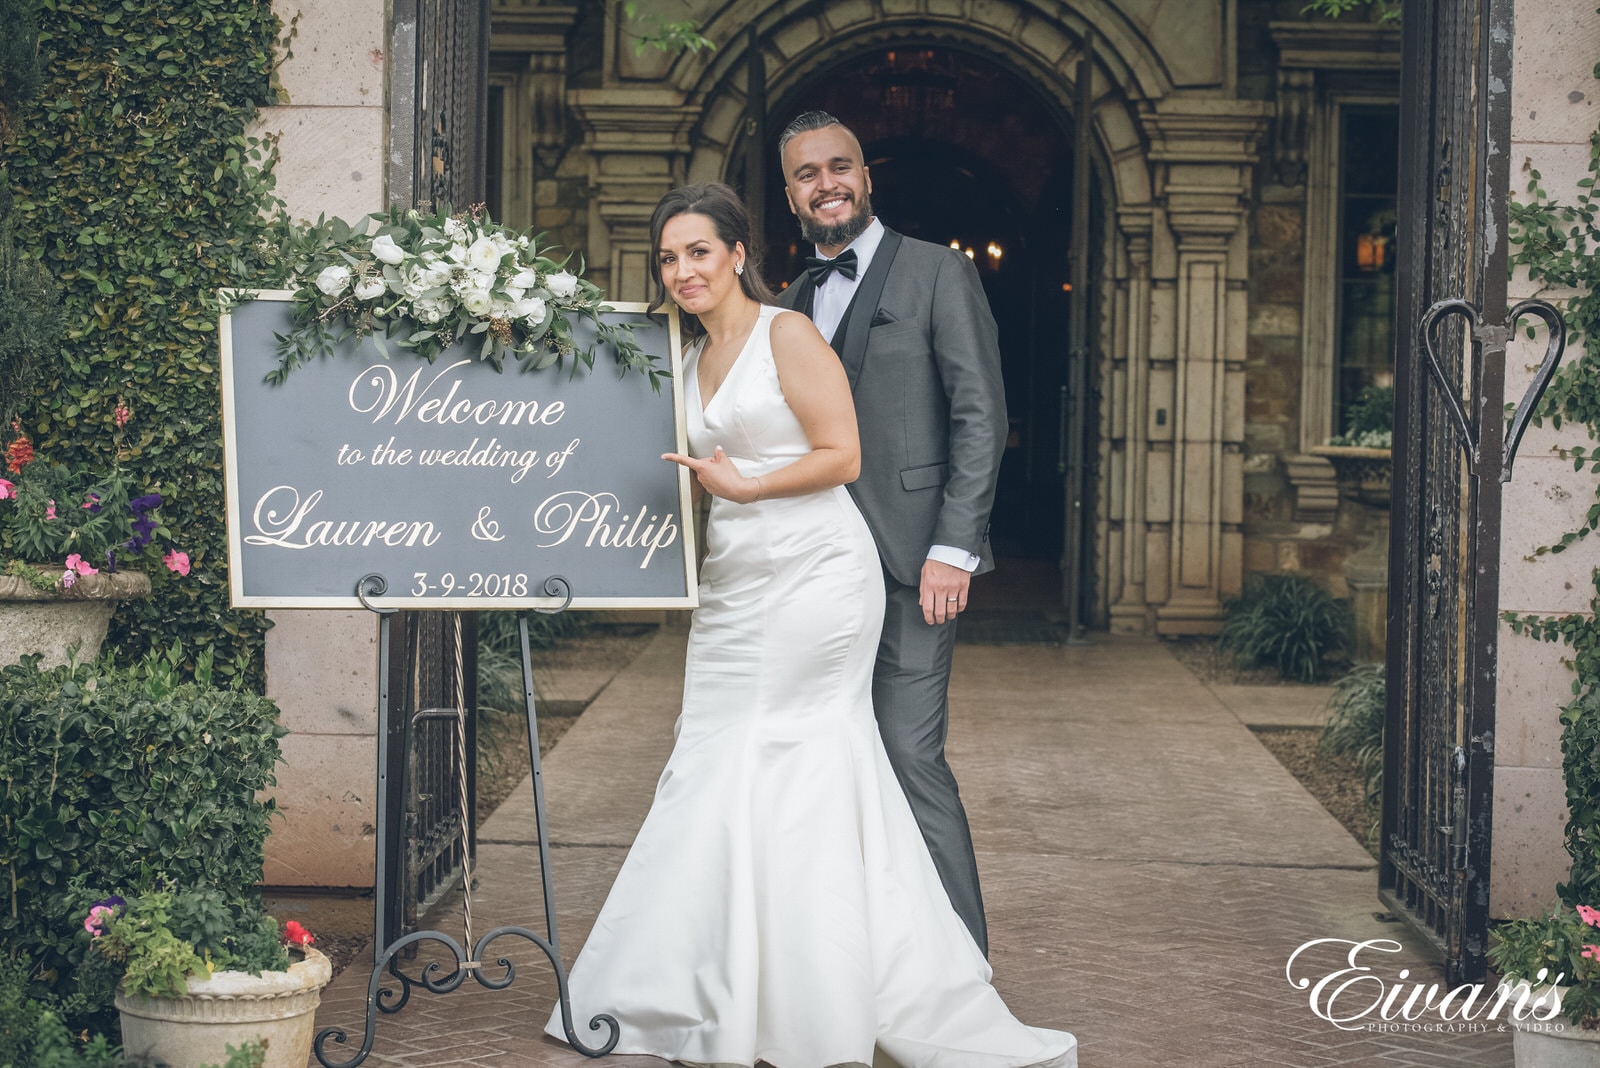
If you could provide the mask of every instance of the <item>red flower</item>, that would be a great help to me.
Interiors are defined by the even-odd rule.
[[[34,459],[34,449],[30,442],[27,438],[19,436],[11,442],[6,451],[5,457],[8,470],[12,473],[20,473],[24,467]]]
[[[287,945],[306,946],[311,945],[315,940],[312,934],[301,925],[298,921],[290,920],[284,926],[283,940]]]

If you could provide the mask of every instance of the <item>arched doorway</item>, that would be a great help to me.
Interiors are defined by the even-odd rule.
[[[872,176],[874,209],[886,224],[910,236],[959,248],[976,263],[999,328],[1010,426],[992,520],[995,553],[1013,563],[1040,607],[1061,608],[1063,587],[1077,591],[1084,608],[1094,603],[1095,554],[1084,552],[1074,575],[1057,579],[1067,520],[1063,387],[1067,383],[1070,315],[1071,195],[1075,177],[1072,120],[1008,67],[963,48],[910,43],[862,51],[821,68],[772,103],[766,125],[772,139],[795,114],[818,108],[836,115],[859,135]],[[775,166],[767,170],[766,207],[767,274],[775,286],[795,276],[804,248],[784,196],[782,176]],[[1099,404],[1090,398],[1086,440],[1098,441]],[[1096,509],[1091,498],[1080,512],[1091,529]],[[1092,495],[1097,480],[1092,469],[1085,481]],[[1098,248],[1097,234],[1089,234],[1088,249]],[[1096,177],[1090,173],[1091,197],[1098,193]],[[1097,544],[1089,528],[1083,544]]]

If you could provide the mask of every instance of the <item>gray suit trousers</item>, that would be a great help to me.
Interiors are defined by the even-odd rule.
[[[929,626],[923,619],[917,586],[905,586],[886,575],[886,605],[884,623],[873,679],[873,702],[880,733],[892,766],[916,818],[951,903],[986,956],[988,951],[986,922],[968,822],[956,781],[943,755],[948,723],[948,695],[956,622]]]

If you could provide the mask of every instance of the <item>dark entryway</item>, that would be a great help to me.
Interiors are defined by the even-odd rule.
[[[771,145],[792,116],[817,108],[836,115],[860,136],[873,183],[873,210],[887,225],[910,236],[960,249],[974,259],[998,324],[1011,429],[992,522],[993,543],[999,556],[1055,563],[1062,557],[1065,527],[1063,390],[1068,370],[1070,303],[1071,199],[1074,174],[1071,121],[1016,74],[977,54],[910,44],[845,59],[768,108],[767,141]],[[785,199],[781,174],[769,167],[764,198],[768,278],[778,287],[796,275],[800,259],[807,253]],[[1092,552],[1083,554],[1076,588],[1088,589],[1095,569]],[[1091,398],[1090,421],[1099,408]]]

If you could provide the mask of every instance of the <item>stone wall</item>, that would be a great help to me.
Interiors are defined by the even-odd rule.
[[[276,886],[370,887],[373,883],[375,834],[376,702],[377,647],[375,618],[367,612],[274,610],[266,637],[267,693],[279,706],[290,733],[282,741],[284,758],[273,793],[282,811],[266,844],[266,883]],[[298,32],[279,74],[288,102],[263,110],[257,128],[278,135],[281,158],[276,170],[278,192],[296,219],[311,220],[324,213],[354,222],[386,205],[386,153],[387,6],[384,0],[347,0],[336,6],[279,0],[273,6],[286,25],[298,17]]]
[[[1572,669],[1564,660],[1567,647],[1516,636],[1501,626],[1496,728],[1491,912],[1496,918],[1532,914],[1555,903],[1555,885],[1567,877],[1570,861],[1563,844],[1565,786],[1561,771],[1559,708],[1571,700]],[[1543,188],[1558,202],[1572,204],[1591,162],[1589,139],[1600,123],[1600,85],[1592,70],[1600,55],[1600,19],[1593,4],[1552,0],[1542,4],[1517,4],[1512,113],[1512,194],[1523,194],[1533,169],[1541,171]],[[1528,430],[1504,497],[1501,564],[1501,610],[1545,614],[1590,613],[1593,590],[1590,577],[1598,556],[1590,539],[1562,555],[1537,555],[1537,550],[1576,528],[1595,498],[1595,475],[1575,472],[1562,447],[1594,446],[1582,429],[1546,427]],[[1519,334],[1507,360],[1507,399],[1519,399],[1544,351],[1543,333],[1534,343]],[[1559,301],[1561,293],[1537,292],[1521,270],[1512,278],[1510,302],[1536,295]]]

